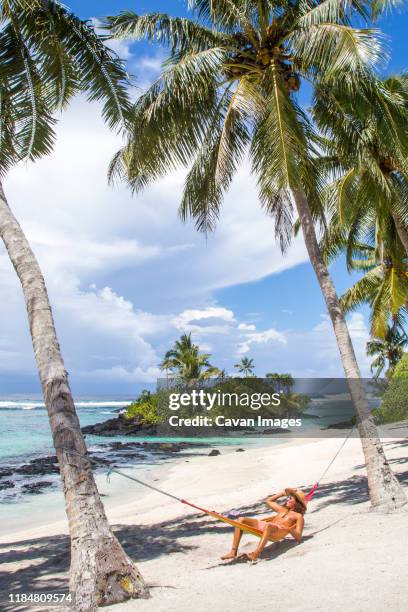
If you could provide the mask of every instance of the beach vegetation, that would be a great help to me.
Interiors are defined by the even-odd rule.
[[[399,330],[404,336],[404,321],[407,314],[408,292],[408,259],[402,244],[398,236],[393,219],[389,216],[390,225],[383,234],[374,231],[374,227],[369,228],[371,238],[375,235],[375,242],[370,244],[362,240],[357,244],[350,240],[347,247],[348,251],[347,261],[350,270],[358,270],[364,274],[341,296],[341,306],[346,313],[356,310],[360,305],[367,304],[370,308],[370,330],[373,337],[385,340],[391,329]]]
[[[156,425],[159,423],[158,406],[158,393],[153,393],[147,390],[143,390],[139,397],[127,407],[123,417],[128,420],[138,420],[143,425]]]
[[[265,378],[272,382],[276,388],[282,389],[289,393],[293,387],[295,383],[293,376],[291,374],[283,373],[282,374],[274,372],[269,372],[265,374]]]
[[[384,103],[379,100],[376,91],[367,100],[357,92],[350,97],[340,83],[332,83],[325,93],[326,101],[318,99],[313,108],[313,118],[321,134],[321,144],[325,153],[320,160],[320,168],[331,180],[325,194],[327,225],[325,253],[331,257],[342,251],[346,252],[349,267],[352,253],[358,249],[358,244],[366,242],[369,234],[369,243],[375,244],[379,261],[388,260],[389,249],[393,250],[392,242],[398,237],[400,246],[396,249],[408,257],[408,216],[407,212],[408,192],[407,156],[408,152],[408,139],[406,127],[408,103],[408,75],[401,74],[387,77],[380,82],[381,97],[392,104],[392,114],[386,117]],[[386,252],[381,256],[382,248]]]
[[[395,367],[394,371],[390,379],[388,387],[384,394],[380,408],[375,411],[376,417],[381,423],[391,423],[408,419],[408,354],[406,351],[399,362]]]

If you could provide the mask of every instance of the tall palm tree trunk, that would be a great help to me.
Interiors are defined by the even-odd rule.
[[[147,596],[147,589],[137,568],[126,554],[111,530],[98,492],[89,461],[85,457],[87,450],[76,412],[57,338],[50,304],[42,273],[31,248],[21,228],[9,207],[0,182],[0,234],[22,286],[27,310],[34,352],[61,473],[71,540],[70,591],[75,599],[74,608],[78,611],[93,611],[98,605],[121,602],[130,598]]]
[[[408,233],[405,226],[399,214],[395,212],[392,214],[395,224],[399,238],[406,252],[407,258],[408,256]]]
[[[312,215],[305,194],[300,192],[295,192],[294,197],[302,227],[305,242],[309,257],[322,291],[332,323],[353,404],[357,417],[357,422],[366,464],[369,494],[373,508],[390,511],[407,503],[405,493],[391,469],[386,458],[378,433],[376,426],[370,413],[367,400],[349,332],[332,279],[322,256],[316,235]]]

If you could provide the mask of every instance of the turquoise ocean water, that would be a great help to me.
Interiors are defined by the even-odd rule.
[[[52,452],[52,439],[46,411],[42,399],[33,397],[0,397],[0,424],[1,428],[0,443],[0,458],[1,462],[19,458],[24,459]],[[82,426],[90,425],[117,416],[117,411],[131,403],[131,399],[125,398],[120,400],[111,398],[79,398],[76,403],[76,407]],[[98,441],[89,435],[90,442]]]

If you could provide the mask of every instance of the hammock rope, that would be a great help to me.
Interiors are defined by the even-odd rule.
[[[144,481],[123,472],[114,467],[109,467],[107,474],[108,483],[112,472],[126,478],[154,491],[195,509],[214,518],[242,531],[259,537],[263,537],[263,531],[251,526],[243,524],[238,521],[219,513],[214,510],[209,510],[161,489]],[[321,482],[335,461],[347,442],[356,426],[353,426],[329,463],[325,468],[318,481],[312,487],[305,497],[306,503],[310,501],[318,488]],[[88,456],[67,448],[58,446],[55,450],[61,450],[67,453],[76,455],[86,460],[95,465],[100,467],[101,463]]]
[[[318,488],[321,482],[337,458],[346,444],[354,430],[356,426],[353,425],[348,434],[344,440],[331,460],[324,470],[320,477],[312,487],[305,497],[307,503],[309,502]]]

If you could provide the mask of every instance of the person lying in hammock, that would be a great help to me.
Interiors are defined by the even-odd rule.
[[[306,511],[306,504],[304,492],[291,488],[286,488],[285,490],[266,499],[267,505],[277,513],[261,520],[250,518],[242,517],[237,520],[242,524],[253,527],[263,532],[258,546],[254,551],[245,555],[252,561],[257,561],[268,541],[278,541],[283,539],[290,533],[297,541],[301,540],[304,527],[304,514]],[[237,557],[239,544],[243,533],[241,529],[237,527],[234,532],[232,548],[229,553],[221,557],[222,560],[232,559]],[[285,496],[288,497],[285,505],[277,504],[278,499]]]

